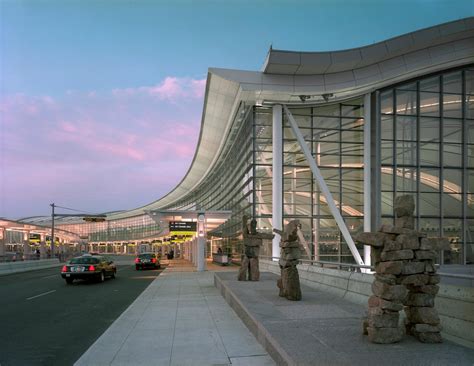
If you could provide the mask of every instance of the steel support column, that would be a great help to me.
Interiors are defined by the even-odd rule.
[[[332,196],[311,153],[297,124],[293,116],[285,104],[283,107],[288,118],[290,125],[307,160],[314,177],[319,185],[321,191],[326,199],[329,208],[353,256],[357,264],[364,265],[364,263],[346,226],[341,214],[335,204]]]
[[[371,181],[372,177],[371,170],[371,96],[369,92],[364,98],[364,163],[363,167],[364,171],[364,232],[371,232]],[[371,265],[371,247],[367,245],[364,245],[364,263],[367,265]]]
[[[282,196],[283,194],[282,179],[283,174],[282,169],[282,163],[283,153],[282,148],[283,144],[282,127],[282,105],[274,105],[272,109],[273,114],[272,131],[272,154],[273,158],[272,171],[272,221],[274,229],[282,230]],[[276,233],[272,241],[272,257],[280,257],[280,235]]]

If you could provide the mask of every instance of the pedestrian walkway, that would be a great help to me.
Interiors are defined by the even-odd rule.
[[[302,285],[303,297],[301,301],[290,301],[278,296],[277,275],[263,272],[258,282],[247,282],[237,281],[235,276],[225,273],[216,273],[216,285],[233,308],[277,362],[283,365],[302,365],[306,366],[321,365],[353,366],[378,365],[390,366],[451,365],[474,366],[474,350],[445,340],[442,344],[422,344],[410,336],[406,336],[399,344],[372,344],[362,333],[362,318],[366,315],[367,307],[353,303],[337,295]]]
[[[214,271],[235,271],[237,267],[222,267],[209,263],[206,272],[195,272],[194,268],[189,262],[182,260],[170,260],[165,270],[152,283],[109,328],[82,356],[74,365],[190,365],[194,366],[225,365],[238,365],[259,366],[274,365],[273,360],[261,346],[220,294],[214,285]]]

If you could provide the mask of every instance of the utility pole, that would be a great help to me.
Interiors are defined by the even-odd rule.
[[[54,236],[54,227],[55,221],[54,223],[55,217],[55,211],[54,213],[55,208],[55,204],[53,203],[49,205],[52,207],[52,215],[51,234],[51,258],[54,258],[55,241]]]

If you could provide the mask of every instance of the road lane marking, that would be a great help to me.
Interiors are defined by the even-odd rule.
[[[27,298],[26,300],[31,300],[35,298],[43,296],[51,293],[56,292],[56,290],[52,290],[47,292],[46,292],[38,295]]]
[[[42,277],[40,278],[43,279],[54,277],[59,275],[57,274],[52,274],[54,275],[50,275]]]

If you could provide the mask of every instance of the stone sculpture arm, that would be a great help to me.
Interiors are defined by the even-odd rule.
[[[258,237],[260,239],[273,239],[275,235],[275,234],[259,233],[255,235],[257,236],[255,237]]]
[[[283,230],[278,230],[280,229],[273,228],[273,232],[280,235],[281,237],[283,234]]]

